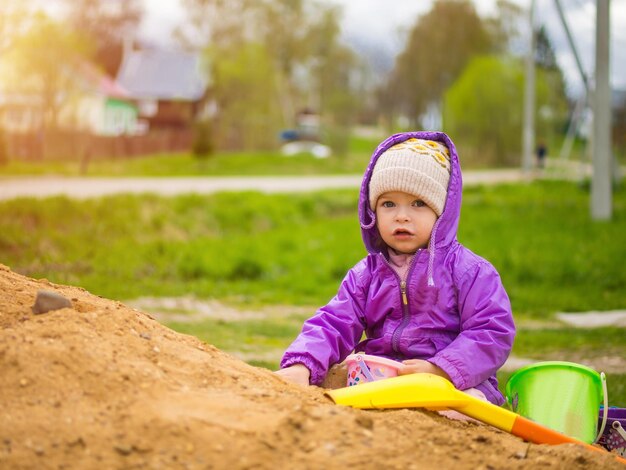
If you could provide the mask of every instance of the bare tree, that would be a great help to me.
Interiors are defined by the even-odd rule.
[[[18,36],[26,31],[32,21],[32,6],[30,0],[25,0],[21,2],[6,2],[0,3],[0,53],[8,50],[16,36]]]
[[[468,0],[437,0],[430,11],[418,19],[409,36],[405,49],[398,57],[388,86],[396,91],[392,94],[397,101],[393,106],[404,112],[417,125],[420,117],[431,103],[439,104],[443,93],[458,76],[473,56],[492,49],[493,41],[484,23],[478,15],[472,3]]]
[[[261,109],[266,109],[267,120],[261,121],[265,127],[275,120],[270,127],[276,130],[283,126],[292,124],[298,110],[304,107],[314,107],[328,124],[339,126],[349,122],[345,113],[355,112],[350,98],[350,70],[356,61],[351,51],[339,43],[339,10],[312,0],[182,0],[188,14],[189,23],[176,32],[185,45],[204,46],[208,55],[215,96],[219,109],[218,120],[230,122],[229,129],[238,122],[228,115],[246,104],[246,100]],[[250,53],[258,60],[258,69],[249,61]],[[247,73],[240,73],[243,68],[249,68]],[[272,112],[276,107],[281,113]],[[251,115],[256,111],[248,108]],[[245,124],[240,118],[239,125]]]
[[[222,48],[239,45],[247,41],[257,38],[258,27],[256,19],[260,8],[264,5],[265,1],[245,0],[181,0],[181,4],[187,13],[187,24],[183,27],[177,29],[176,36],[186,45],[197,48],[209,46]]]
[[[80,86],[80,81],[76,77],[76,72],[90,54],[89,43],[85,38],[40,13],[34,16],[28,30],[13,39],[11,47],[3,57],[6,67],[2,79],[6,87],[14,93],[18,94],[22,93],[36,98],[42,111],[44,129],[56,127],[58,115],[61,105],[71,99]]]
[[[143,12],[140,0],[115,0],[111,1],[93,0],[63,0],[68,12],[68,21],[75,31],[79,31],[91,38],[95,45],[95,60],[108,74],[113,76],[117,73],[122,56],[124,39],[134,36],[142,18]]]

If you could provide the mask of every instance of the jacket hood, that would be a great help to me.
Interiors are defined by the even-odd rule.
[[[430,132],[420,131],[395,134],[388,138],[379,145],[373,154],[365,172],[361,187],[358,210],[362,236],[366,248],[369,253],[375,253],[380,252],[381,238],[376,225],[376,214],[370,209],[369,196],[369,187],[374,167],[379,157],[389,148],[410,138],[414,138],[437,141],[447,146],[450,152],[451,171],[445,205],[442,213],[434,226],[429,247],[431,258],[436,250],[448,247],[456,238],[460,213],[462,189],[462,179],[460,166],[456,149],[449,137],[444,132]]]

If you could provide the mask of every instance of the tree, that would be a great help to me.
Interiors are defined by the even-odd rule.
[[[257,43],[248,43],[234,49],[209,49],[212,65],[212,89],[220,112],[216,132],[222,144],[231,148],[254,149],[271,147],[277,135],[278,108],[274,105],[275,101],[274,76],[276,72],[272,65],[268,52],[264,45]]]
[[[445,95],[444,129],[453,136],[463,158],[475,165],[488,166],[499,166],[512,165],[519,156],[521,141],[521,126],[523,87],[524,78],[522,65],[519,60],[502,58],[495,56],[482,56],[473,60]]]
[[[0,125],[0,166],[5,166],[9,162],[8,145],[6,140],[5,133],[4,129]]]
[[[450,88],[445,95],[444,129],[455,137],[455,141],[465,161],[473,165],[488,166],[518,166],[521,152],[523,89],[524,74],[521,59],[493,55],[477,57],[470,63],[459,78]],[[546,137],[561,130],[567,111],[567,101],[563,91],[555,90],[548,73],[540,70],[537,76],[537,107],[536,124]]]
[[[345,133],[352,119],[348,114],[355,112],[351,91],[351,69],[357,61],[351,51],[339,43],[339,10],[312,0],[183,0],[191,23],[177,33],[185,44],[204,45],[209,52],[210,74],[214,80],[213,92],[219,106],[216,127],[218,138],[222,132],[254,123],[254,119],[239,119],[238,123],[232,116],[245,108],[248,113],[265,113],[265,119],[256,118],[266,127],[264,139],[275,138],[277,132],[270,134],[269,130],[292,125],[298,111],[304,108],[312,108],[321,114],[324,123]],[[250,61],[250,57],[256,57],[258,68]],[[238,92],[237,86],[242,86],[244,91]],[[245,134],[260,134],[256,130]]]
[[[214,152],[213,137],[210,119],[202,119],[195,121],[193,131],[192,153],[198,160],[203,161],[209,158]]]
[[[355,95],[352,82],[358,66],[358,61],[353,51],[342,45],[339,39],[340,28],[337,10],[329,9],[324,11],[318,23],[312,27],[306,40],[309,45],[311,59],[309,71],[313,80],[312,92],[317,94],[317,101],[311,104],[319,110],[326,128],[330,145],[337,154],[341,155],[347,152],[350,130],[358,110],[358,102]]]
[[[544,25],[542,25],[536,33],[535,65],[545,70],[559,70],[555,52]]]
[[[82,63],[90,54],[89,42],[83,37],[67,29],[63,24],[55,22],[40,12],[32,18],[32,23],[26,32],[14,38],[11,47],[3,57],[6,69],[2,79],[7,89],[15,93],[21,93],[36,97],[42,111],[44,129],[56,127],[58,114],[61,104],[70,100],[77,91],[80,84],[75,75]]]
[[[559,117],[556,122],[559,128],[553,129],[554,125],[544,122],[549,118],[553,116],[560,116],[568,111],[564,110],[567,106],[566,86],[564,74],[557,62],[555,50],[544,26],[542,26],[536,33],[536,43],[535,62],[538,73],[543,80],[537,85],[545,90],[538,89],[538,93],[542,93],[537,98],[537,106],[539,110],[539,114],[537,124],[537,137],[543,141],[550,140],[551,135],[555,133],[560,133],[565,126]]]
[[[266,3],[260,10],[256,19],[259,25],[259,40],[267,45],[268,51],[277,70],[276,79],[276,85],[278,102],[282,111],[283,124],[290,124],[302,105],[303,98],[306,94],[299,85],[298,81],[294,80],[294,76],[298,67],[307,62],[313,53],[314,47],[310,41],[311,29],[315,27],[315,15],[307,8],[307,4],[302,0],[279,0]]]
[[[23,33],[28,27],[32,15],[30,11],[30,2],[27,0],[20,2],[6,2],[0,6],[0,54],[6,51],[10,48],[15,37]]]
[[[412,120],[414,125],[418,125],[420,117],[432,103],[439,104],[443,94],[459,75],[473,56],[490,51],[494,45],[488,30],[469,0],[436,0],[430,11],[418,19],[410,34],[405,48],[396,61],[389,84],[395,100],[393,107],[400,110]]]
[[[492,38],[493,52],[504,54],[511,54],[515,56],[522,56],[525,52],[527,48],[527,38],[525,26],[528,21],[526,8],[509,0],[496,0],[496,15],[485,19],[484,22]]]
[[[271,105],[280,101],[278,84],[281,80],[262,34],[263,29],[259,24],[259,15],[265,3],[248,0],[182,0],[190,23],[176,33],[187,46],[196,48],[203,47],[207,56],[211,81],[211,93],[217,105],[217,113],[214,119],[214,132],[216,143],[220,147],[251,149],[255,147],[267,147],[274,142],[280,128],[284,123],[281,113],[276,113],[282,108]]]
[[[214,48],[222,48],[244,43],[248,39],[253,39],[256,35],[258,29],[255,19],[261,6],[265,2],[252,0],[181,0],[181,4],[187,13],[187,24],[182,28],[177,28],[176,35],[184,45],[195,48],[210,46]]]
[[[68,20],[71,26],[75,31],[91,38],[95,46],[95,60],[110,76],[116,76],[123,54],[124,41],[134,37],[142,17],[143,11],[140,0],[123,0],[113,1],[91,0],[63,0],[68,11]]]

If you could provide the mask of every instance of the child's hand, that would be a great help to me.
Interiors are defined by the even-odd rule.
[[[405,375],[415,373],[429,373],[440,376],[450,381],[450,378],[446,372],[445,372],[439,367],[429,362],[424,360],[414,359],[404,360],[398,371],[398,375]]]
[[[303,386],[309,386],[310,372],[308,368],[302,364],[295,364],[289,367],[276,371],[275,373],[287,380]]]

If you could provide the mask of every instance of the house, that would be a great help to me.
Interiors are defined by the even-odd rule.
[[[79,88],[81,90],[73,106],[64,106],[59,115],[59,125],[64,128],[81,131],[86,131],[92,135],[105,136],[133,135],[137,133],[138,110],[136,105],[130,98],[127,91],[112,78],[102,72],[90,63],[83,63],[77,78],[80,82]]]
[[[39,97],[23,93],[14,93],[0,88],[0,129],[6,132],[19,133],[25,133],[40,129],[42,127],[43,115],[41,99]]]
[[[83,132],[99,136],[118,136],[124,134],[135,134],[137,126],[137,106],[127,97],[127,92],[110,77],[103,73],[94,65],[88,62],[83,62],[79,66],[68,71],[73,77],[74,85],[71,90],[58,90],[59,97],[56,112],[56,131]],[[0,90],[0,125],[6,132],[23,134],[30,133],[39,133],[44,127],[44,109],[42,95],[34,92],[14,91],[6,87]]]
[[[171,129],[191,129],[194,119],[202,110],[205,105],[206,91],[208,83],[200,54],[191,52],[153,49],[136,50],[126,47],[123,59],[117,77],[117,82],[128,92],[128,96],[134,99],[138,106],[140,125],[144,130]]]

